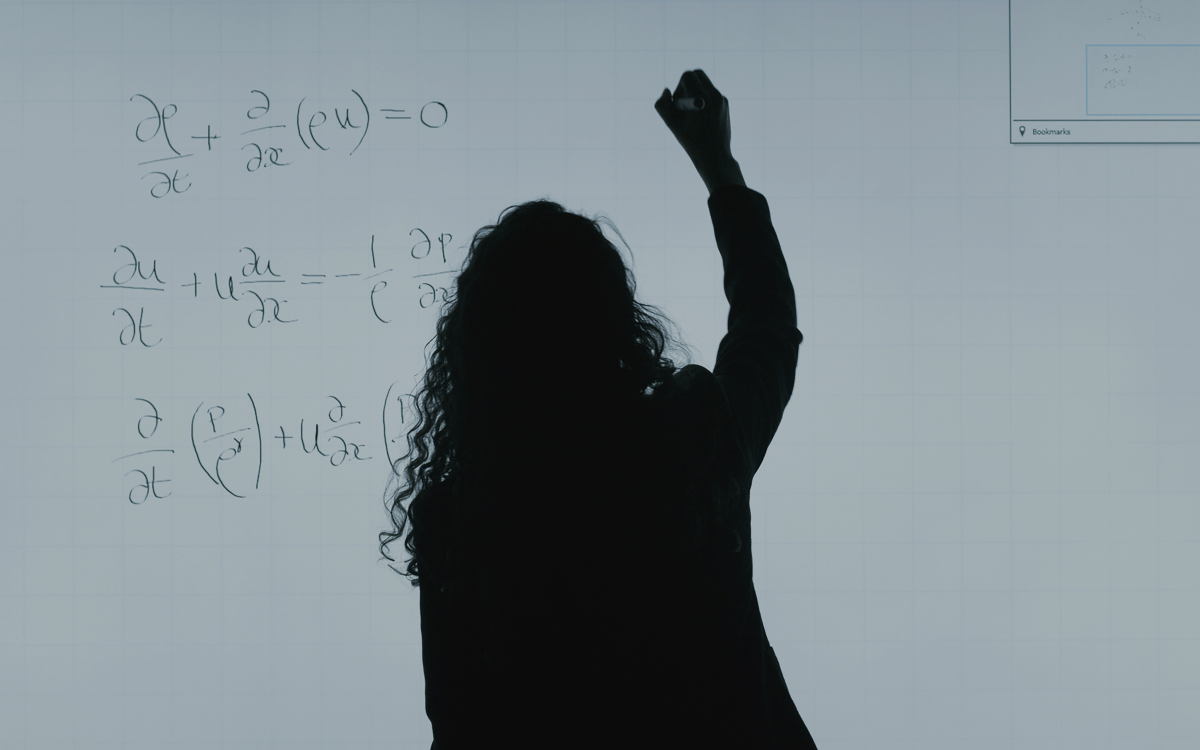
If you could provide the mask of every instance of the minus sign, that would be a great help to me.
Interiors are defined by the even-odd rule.
[[[336,275],[335,277],[337,278],[353,276],[357,276],[361,275],[357,273],[352,273],[350,274],[344,274]]]

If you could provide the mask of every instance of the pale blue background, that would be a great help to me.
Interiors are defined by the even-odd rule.
[[[703,185],[651,104],[686,69],[702,67],[731,102],[733,147],[749,185],[767,196],[796,288],[803,342],[794,396],[752,491],[755,579],[766,627],[798,708],[821,748],[1195,748],[1200,740],[1200,211],[1200,149],[1193,146],[1011,146],[1007,2],[349,3],[0,4],[0,321],[0,472],[0,748],[427,747],[417,593],[376,558],[386,468],[380,413],[389,384],[411,389],[437,314],[420,306],[417,274],[455,267],[472,232],[509,205],[541,196],[612,218],[631,248],[641,299],[663,305],[710,368],[727,314]],[[253,393],[265,432],[261,487],[238,500],[209,482],[192,456],[188,425],[199,404],[225,403],[244,425],[247,393]],[[372,115],[371,131],[356,154],[336,132],[329,152],[306,151],[295,134],[295,106],[347,107],[354,89],[376,110],[445,102],[450,120],[439,130]],[[299,322],[248,328],[250,308],[180,284],[238,273],[252,245],[288,277],[285,312]],[[337,394],[374,459],[335,467],[271,436],[325,416]],[[161,139],[139,144],[133,129],[149,112],[139,93],[179,108],[169,125],[192,186],[185,194],[151,199],[147,160],[170,155]],[[269,92],[274,139],[291,165],[249,174],[245,110],[261,102],[249,90]],[[372,234],[381,269],[392,268],[387,326],[369,314],[366,280],[299,286],[299,274],[366,272]],[[112,248],[123,243],[158,265],[164,292],[101,289],[125,259]],[[171,497],[130,504],[134,451],[175,449],[153,462]],[[145,307],[163,343],[152,349],[119,345],[118,306]],[[410,257],[412,228],[453,235],[446,261]],[[139,397],[154,401],[164,420],[151,440],[138,438]],[[210,125],[223,136],[210,153],[195,139]]]

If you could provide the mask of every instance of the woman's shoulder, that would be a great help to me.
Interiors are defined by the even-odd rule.
[[[659,406],[660,412],[657,417],[673,426],[676,438],[692,444],[693,451],[697,442],[709,443],[712,435],[721,431],[728,420],[728,405],[719,383],[711,371],[700,365],[690,364],[678,370],[655,393],[655,399]]]
[[[675,393],[693,394],[697,391],[703,391],[717,386],[717,382],[712,372],[704,366],[692,363],[684,366],[676,371],[670,381]]]

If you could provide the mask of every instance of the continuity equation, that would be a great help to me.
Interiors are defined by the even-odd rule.
[[[345,108],[329,107],[333,114],[331,118],[325,107],[303,97],[293,111],[279,112],[279,119],[286,117],[287,124],[262,124],[276,121],[270,97],[262,90],[251,90],[256,103],[247,109],[241,131],[227,135],[206,122],[202,129],[173,126],[180,107],[173,103],[162,102],[142,93],[132,95],[130,102],[143,108],[146,116],[134,126],[134,136],[139,143],[153,144],[166,155],[137,163],[149,169],[140,179],[146,181],[152,198],[161,199],[186,193],[192,184],[186,160],[198,155],[222,150],[222,141],[229,138],[241,143],[237,148],[246,159],[244,169],[251,173],[286,167],[302,156],[334,150],[347,151],[351,157],[362,144],[372,126],[372,110],[363,96],[352,89]],[[377,108],[374,121],[418,124],[424,128],[435,129],[445,126],[449,117],[446,104],[430,100],[415,110],[396,108]]]
[[[130,468],[123,474],[129,490],[126,497],[134,505],[170,497],[176,458],[182,454],[186,462],[199,470],[199,476],[235,498],[244,498],[260,489],[265,461],[292,456],[338,468],[372,461],[376,458],[364,433],[369,430],[361,420],[353,419],[348,406],[338,396],[327,396],[304,417],[268,423],[262,407],[249,392],[243,398],[221,401],[200,401],[190,415],[178,416],[180,427],[187,426],[186,445],[171,444],[162,425],[169,421],[151,399],[135,398],[143,413],[131,424],[143,449],[114,458],[111,463]],[[394,382],[387,390],[378,420],[383,434],[383,457],[393,469],[398,459],[396,445],[407,442],[402,428],[412,415],[414,395],[402,393]]]

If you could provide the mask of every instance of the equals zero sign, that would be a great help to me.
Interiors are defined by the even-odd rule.
[[[389,115],[385,115],[385,119],[411,119],[411,116]],[[379,111],[384,112],[401,113],[406,110],[400,109],[382,109]]]

